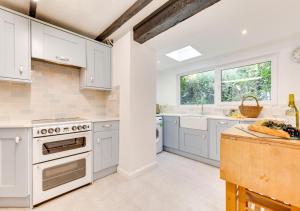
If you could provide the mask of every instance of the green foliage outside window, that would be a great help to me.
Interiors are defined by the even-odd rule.
[[[253,95],[257,97],[261,101],[266,101],[271,100],[271,62],[270,61],[246,66],[229,69],[225,70],[222,70],[222,76],[221,101],[224,102],[240,101],[242,96],[249,95]]]
[[[208,104],[214,104],[214,71],[209,71],[207,72],[203,72],[189,75],[181,76],[180,79],[180,101],[182,105],[187,105]]]

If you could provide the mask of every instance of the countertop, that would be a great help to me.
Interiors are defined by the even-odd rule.
[[[90,119],[90,121],[94,123],[94,122],[98,122],[111,121],[119,121],[119,117],[100,117],[98,118]]]
[[[256,121],[261,119],[263,118],[236,118],[230,117],[219,115],[203,114],[205,115],[197,114],[188,114],[172,113],[159,113],[161,114],[156,114],[156,116],[180,116],[178,117],[183,116],[204,116],[210,119],[223,119],[228,120],[245,121]]]
[[[18,121],[0,121],[0,128],[31,128],[32,126],[32,122],[30,120],[26,121],[27,120],[20,120],[22,121],[16,120]]]
[[[29,128],[33,127],[31,120],[19,120],[11,121],[13,120],[8,120],[6,121],[0,121],[0,128]],[[119,121],[119,118],[117,117],[98,117],[94,118],[87,118],[87,121],[91,121],[92,123],[96,122],[113,121]]]
[[[268,135],[261,134],[259,137],[253,134],[251,134],[248,132],[237,129],[240,127],[247,127],[247,125],[241,124],[240,124],[231,128],[224,131],[223,130],[222,137],[228,138],[239,139],[243,141],[253,142],[254,143],[258,143],[263,144],[261,143],[276,144],[286,145],[293,146],[297,146],[300,150],[300,142],[299,140],[285,139],[277,137],[273,137]]]

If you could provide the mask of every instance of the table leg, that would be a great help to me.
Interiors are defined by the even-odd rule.
[[[246,211],[246,189],[240,186],[238,188],[238,203],[239,211]]]
[[[236,185],[229,182],[226,182],[226,211],[237,211],[237,187]]]

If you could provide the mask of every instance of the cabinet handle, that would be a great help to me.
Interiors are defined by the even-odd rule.
[[[97,144],[100,144],[100,138],[97,138]]]
[[[222,121],[220,121],[219,124],[224,125],[228,124],[228,122]]]
[[[21,65],[20,64],[19,71],[20,75],[22,75],[24,71],[24,67]]]
[[[176,121],[175,119],[174,124],[177,124],[177,120]]]
[[[61,56],[56,56],[56,60],[57,59],[61,61],[69,61],[69,59],[65,57]]]
[[[21,137],[17,136],[15,139],[15,142],[16,144],[20,143],[21,139]]]
[[[104,128],[111,128],[113,126],[111,124],[107,124],[105,125],[101,126]]]
[[[92,83],[94,79],[93,80],[93,76],[92,77],[91,75],[90,80]]]
[[[0,138],[0,140],[7,141],[15,141],[16,144],[20,143],[22,139],[20,139],[22,138],[18,136],[14,138]]]

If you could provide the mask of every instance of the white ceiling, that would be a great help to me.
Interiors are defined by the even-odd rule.
[[[136,0],[84,0],[39,0],[37,8],[37,18],[60,26],[67,27],[71,30],[90,37],[95,38],[109,26],[116,19],[132,5]]]
[[[156,37],[146,42],[147,46],[156,50],[158,59],[160,62],[157,66],[158,70],[171,69],[177,66],[214,57],[248,48],[286,38],[300,33],[300,11],[299,13],[300,4],[300,0],[221,0],[220,2],[190,18]],[[203,56],[184,62],[179,63],[165,56],[165,54],[174,50],[187,46],[191,45],[204,55]],[[245,37],[240,34],[243,29],[247,29],[248,33]]]
[[[36,13],[37,18],[53,24],[92,38],[95,38],[109,26],[137,0],[59,0],[39,0],[37,4],[37,9]],[[133,28],[133,26],[168,0],[154,0],[127,22],[118,30],[110,36],[110,38],[117,39]],[[20,12],[28,15],[29,10],[30,0],[0,0],[0,5]]]
[[[28,14],[29,8],[30,3],[29,5],[30,0],[0,0],[0,5],[11,9],[25,14]]]
[[[270,42],[283,39],[293,35],[300,34],[300,15],[299,11],[300,5],[300,0],[221,0],[220,2],[190,18],[145,43],[145,45],[153,49],[157,52],[157,57],[160,62],[157,66],[158,70],[168,69],[193,62],[210,58],[237,51]],[[97,36],[117,18],[133,4],[136,0],[56,0],[39,0],[37,8],[37,17],[46,21],[92,38]],[[168,0],[153,0],[150,4],[127,22],[119,29],[110,36],[110,38],[117,39],[130,30],[136,24]],[[165,56],[165,53],[190,45],[203,54],[201,57],[184,62],[179,63]],[[0,0],[0,5],[4,6],[23,13],[28,14],[30,0]],[[241,35],[241,30],[248,29],[248,33],[245,37]]]

